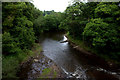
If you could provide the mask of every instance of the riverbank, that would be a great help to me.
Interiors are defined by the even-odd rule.
[[[64,35],[69,39],[67,40],[72,47],[77,50],[81,52],[82,54],[82,55],[86,56],[87,59],[89,59],[94,62],[94,61],[98,63],[97,64],[101,65],[102,63],[102,67],[106,69],[110,70],[113,69],[111,70],[118,69],[119,69],[120,66],[118,62],[117,64],[117,62],[105,57],[101,57],[103,56],[97,54],[95,50],[92,49],[85,45],[82,41],[75,39],[72,38],[68,35]]]
[[[25,62],[27,62],[30,58],[30,57],[34,55],[33,51],[31,50],[26,50],[22,51],[22,50],[18,53],[9,55],[5,56],[7,55],[2,55],[2,77],[3,79],[10,78],[20,78],[16,75],[17,73],[17,71],[18,73],[20,69],[20,65]],[[37,45],[36,42],[33,46],[33,47]]]
[[[23,78],[21,79],[29,77],[28,76],[28,71],[30,71],[31,67],[31,66],[33,62],[41,64],[40,62],[36,62],[41,58],[46,59],[46,63],[45,63],[46,65],[48,61],[51,61],[52,65],[51,63],[51,66],[47,67],[47,70],[45,67],[45,71],[43,68],[43,75],[42,73],[37,75],[41,76],[39,77],[44,77],[45,75],[45,77],[49,74],[47,73],[51,73],[51,76],[54,77],[61,77],[61,73],[57,65],[52,61],[42,54],[42,48],[40,44],[36,43],[35,43],[32,48],[31,50],[27,50],[24,52],[18,54],[14,54],[9,56],[4,56],[3,54],[2,59],[2,64],[3,62],[2,67],[2,78],[5,79],[13,78],[16,79]],[[31,76],[34,77],[36,76]],[[43,62],[42,64],[44,64]],[[53,73],[55,74],[52,74]]]
[[[21,68],[19,73],[19,77],[23,79],[24,78],[25,79],[29,79],[27,78],[32,79],[38,78],[37,79],[39,80],[41,78],[59,78],[63,77],[62,70],[60,70],[60,68],[51,60],[45,56],[44,56],[42,52],[44,51],[40,50],[39,46],[40,46],[39,44],[38,46],[33,48],[33,50],[32,50],[35,55],[29,58],[30,59],[25,62],[21,64]]]

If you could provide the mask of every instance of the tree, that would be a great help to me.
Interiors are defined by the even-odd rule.
[[[107,54],[110,58],[111,55],[114,56],[114,60],[116,56],[117,61],[118,59],[117,55],[118,56],[120,56],[119,51],[120,53],[120,38],[119,40],[120,34],[119,35],[120,29],[120,12],[120,8],[119,3],[113,2],[107,3],[109,2],[98,2],[94,3],[94,2],[83,3],[74,1],[74,3],[72,5],[68,6],[66,10],[65,11],[65,19],[61,22],[60,27],[65,28],[69,32],[69,36],[70,36],[75,39],[81,40],[82,41],[90,47],[99,52],[98,54],[104,53],[102,54],[109,53]],[[111,58],[113,58],[112,56]]]
[[[17,3],[12,3],[13,2],[9,3],[3,3],[3,12],[2,17],[3,15],[2,19],[3,17],[2,23],[3,21],[2,27],[3,25],[3,45],[4,45],[3,49],[3,53],[10,53],[8,54],[14,53],[18,53],[19,49],[23,50],[24,49],[30,49],[32,46],[35,40],[35,38],[34,34],[35,34],[33,30],[33,10],[35,10],[34,6],[30,3],[21,2],[19,3],[15,2]]]
[[[3,54],[7,55],[13,53],[17,53],[21,51],[21,50],[18,46],[19,43],[16,43],[16,42],[12,36],[11,37],[10,33],[5,32],[2,37],[2,41],[3,45],[2,43],[3,50]]]

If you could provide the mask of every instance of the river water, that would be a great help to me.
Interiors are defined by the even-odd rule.
[[[43,54],[55,62],[62,70],[66,75],[65,78],[78,78],[82,80],[120,80],[120,71],[119,71],[120,69],[110,69],[108,68],[107,70],[107,65],[104,64],[104,61],[102,62],[93,57],[94,58],[85,57],[87,56],[82,53],[74,49],[70,46],[68,42],[62,43],[60,42],[63,41],[67,40],[67,38],[63,35],[66,33],[60,32],[45,32],[47,33],[43,33],[45,34],[40,36],[40,40],[39,40],[43,48]]]

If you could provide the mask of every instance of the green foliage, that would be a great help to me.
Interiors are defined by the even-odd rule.
[[[65,20],[62,21],[59,27],[63,29],[65,29],[69,31],[69,35],[73,36],[74,37],[78,37],[76,38],[82,39],[81,36],[82,38],[82,33],[85,27],[88,22],[90,17],[94,15],[92,15],[93,11],[94,10],[90,11],[92,6],[96,4],[92,3],[91,2],[92,5],[89,4],[91,3],[84,4],[86,3],[77,2],[72,5],[68,7],[67,8],[65,11],[65,16],[66,16]]]
[[[2,37],[2,42],[3,50],[3,54],[6,53],[4,54],[17,53],[21,51],[22,50],[18,47],[18,43],[16,43],[14,39],[10,34],[10,33],[5,32]]]
[[[2,75],[3,79],[15,78],[15,79],[19,78],[18,79],[20,78],[16,76],[17,72],[19,72],[20,68],[21,61],[22,62],[23,62],[27,61],[29,57],[31,57],[35,56],[36,50],[38,54],[39,52],[43,51],[42,50],[40,45],[38,44],[34,44],[34,48],[33,46],[34,50],[32,49],[33,50],[28,50],[22,51],[16,54],[6,55],[8,56],[4,55],[2,57]]]
[[[34,24],[34,28],[33,26],[35,33],[36,34],[34,35],[39,36],[42,31],[43,33],[43,29],[45,25],[44,18],[43,16],[39,16],[36,20],[35,18]]]
[[[32,54],[29,50],[28,54],[24,53],[30,49],[32,49],[31,48],[35,42],[35,33],[33,29],[34,21],[41,13],[39,13],[40,11],[34,7],[32,3],[26,2],[18,2],[14,3],[12,2],[10,3],[2,3],[2,9],[3,7],[2,16],[2,25],[3,29],[2,40],[3,51],[2,53],[4,57],[3,58],[3,74],[3,78],[17,78],[16,75],[19,69],[19,65],[23,60],[27,59],[28,56],[32,55]]]
[[[99,2],[101,3],[87,3],[75,2],[72,5],[68,6],[64,13],[57,12],[51,11],[47,11],[41,12],[40,10],[36,9],[32,3],[27,2],[23,2],[17,3],[19,2],[14,3],[10,2],[12,3],[2,3],[2,10],[3,8],[2,15],[2,23],[3,28],[2,41],[4,58],[3,59],[3,77],[15,78],[16,73],[16,69],[19,69],[18,64],[24,60],[27,55],[23,52],[31,48],[35,42],[36,38],[43,32],[46,31],[64,29],[68,31],[71,38],[78,39],[77,41],[75,40],[76,43],[80,44],[85,47],[84,44],[87,44],[91,48],[99,52],[98,54],[101,55],[102,52],[103,56],[105,53],[105,57],[108,56],[112,59],[114,59],[119,60],[120,54],[120,33],[119,35],[120,29],[120,8],[117,3],[113,2],[107,3]],[[43,74],[49,73],[51,71],[47,68]],[[32,54],[33,53],[28,51],[27,53],[28,53]],[[86,48],[90,51],[92,49]],[[8,69],[7,66],[11,66]],[[9,54],[10,55],[5,55],[5,54]],[[17,58],[14,57],[18,56],[17,57]]]
[[[33,44],[35,40],[35,38],[34,34],[35,34],[32,27],[33,25],[33,23],[25,18],[26,17],[21,17],[23,18],[17,18],[18,24],[17,22],[17,26],[15,26],[15,30],[12,31],[12,33],[17,40],[20,44],[18,45],[23,49],[29,49]],[[15,34],[14,35],[13,33],[17,33]]]
[[[3,62],[2,67],[2,75],[3,79],[6,78],[17,78],[16,75],[18,68],[19,70],[19,64],[18,66],[19,63],[16,57],[10,56],[6,56],[8,57],[3,57],[2,64]]]
[[[88,2],[89,3],[74,2],[74,4],[70,5],[65,11],[65,18],[61,23],[59,27],[67,30],[68,32],[69,30],[69,36],[70,36],[75,39],[82,40],[84,42],[85,46],[86,44],[91,48],[97,51],[94,52],[98,52],[98,55],[104,54],[108,56],[109,56],[109,58],[119,60],[119,57],[116,56],[119,56],[120,48],[120,38],[119,40],[120,34],[119,35],[120,29],[120,10],[119,3],[111,2],[110,3],[106,2],[98,2],[94,3]],[[111,55],[113,57],[110,57]]]
[[[86,41],[91,42],[93,46],[100,48],[105,46],[106,44],[105,45],[106,39],[105,39],[107,36],[103,34],[109,33],[106,31],[110,28],[108,26],[110,25],[104,22],[103,21],[103,20],[99,18],[97,19],[92,19],[91,22],[87,23],[87,24],[84,30],[83,35]]]
[[[46,24],[44,28],[44,30],[48,30],[57,28],[58,27],[57,24],[57,20],[55,16],[49,15],[47,15],[43,18],[45,18],[45,24]]]
[[[55,13],[55,12],[49,15],[45,15],[44,17],[45,21],[46,26],[45,24],[44,30],[53,30],[51,29],[55,30],[53,29],[58,29],[58,27],[62,19],[61,18],[61,13]]]
[[[67,31],[68,31],[68,23],[67,19],[65,19],[60,23],[59,28],[59,29],[63,29]]]
[[[118,9],[119,9],[118,5],[117,5],[114,3],[99,3],[97,6],[97,8],[95,10],[96,17],[102,17],[103,18],[113,16],[116,14],[118,14]],[[113,13],[114,12],[116,13]]]
[[[33,30],[33,24],[32,20],[33,18],[33,14],[31,10],[30,10],[31,8],[34,9],[34,6],[30,6],[31,3],[28,3],[23,2],[19,3],[3,3],[3,22],[2,27],[3,25],[3,53],[16,53],[20,52],[21,49],[30,49],[33,44],[35,40],[35,38],[34,34],[35,34]],[[8,11],[6,14],[6,10]],[[30,16],[25,16],[28,15]],[[24,12],[25,11],[27,12]]]
[[[57,72],[52,68],[51,67],[47,68],[46,67],[43,71],[42,69],[42,72],[40,76],[40,78],[57,78],[57,74],[58,76]],[[39,79],[38,78],[38,80],[39,80]]]
[[[42,75],[46,75],[50,73],[51,71],[51,69],[49,68],[45,68],[42,73]]]
[[[39,17],[37,19],[35,19],[35,21],[34,21],[34,27],[33,26],[35,33],[36,36],[39,36],[43,31],[57,30],[57,29],[60,29],[58,27],[60,23],[62,21],[62,13],[59,12],[54,12],[54,11],[44,11],[43,15],[39,15]],[[43,16],[44,15],[44,16]]]

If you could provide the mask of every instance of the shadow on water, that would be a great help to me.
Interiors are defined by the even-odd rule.
[[[74,49],[70,46],[68,42],[62,43],[59,42],[64,41],[67,39],[64,35],[66,33],[62,32],[47,32],[45,33],[44,34],[40,36],[40,40],[39,40],[42,45],[43,49],[43,54],[54,61],[64,72],[67,76],[65,77],[70,78],[79,78],[85,80],[90,80],[88,79],[97,80],[119,80],[120,78],[120,73],[118,72],[116,72],[112,70],[110,72],[110,68],[108,71],[107,69],[107,65],[104,64],[104,61],[100,60],[97,60],[100,58],[90,57],[90,58],[84,54]]]

